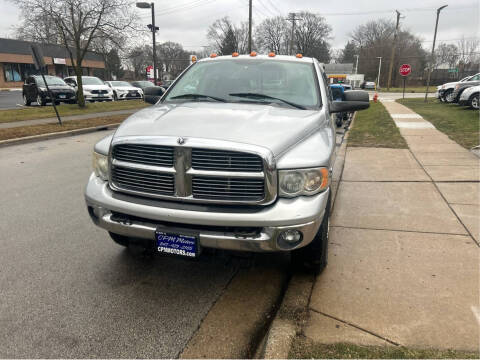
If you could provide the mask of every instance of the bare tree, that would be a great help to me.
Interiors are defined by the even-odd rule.
[[[218,19],[208,27],[207,36],[211,44],[211,47],[220,54],[225,55],[230,54],[235,51],[241,53],[246,53],[248,46],[248,23],[242,23],[239,27],[234,25],[228,17]]]
[[[330,46],[328,42],[330,40],[330,36],[332,29],[323,17],[309,12],[304,11],[297,14],[300,19],[295,29],[295,40],[297,51],[305,56],[311,56],[316,58],[322,62],[328,62],[330,59]]]
[[[162,67],[175,79],[189,64],[189,54],[183,48],[181,44],[169,41],[161,44],[157,47],[159,54],[159,63],[164,65]]]
[[[467,39],[463,38],[457,42],[458,50],[458,56],[459,66],[462,67],[462,71],[468,71],[472,69],[478,68],[478,64],[480,61],[478,54],[478,50],[480,45],[480,41],[476,39],[469,40]]]
[[[435,67],[436,67],[442,64],[448,64],[452,68],[458,63],[459,55],[459,51],[456,45],[452,44],[440,43],[435,52]]]
[[[16,4],[21,7],[24,23],[35,22],[40,16],[45,16],[48,21],[55,25],[52,29],[66,48],[77,77],[78,90],[77,98],[80,108],[85,106],[82,83],[82,64],[86,54],[91,48],[92,43],[95,39],[109,37],[110,34],[117,34],[132,29],[136,18],[133,11],[133,2],[129,0],[15,0]]]
[[[267,52],[272,51],[278,54],[287,54],[288,52],[289,30],[288,32],[289,27],[288,22],[281,16],[270,18],[268,18],[262,21],[256,28],[256,34],[257,44],[260,50]]]
[[[140,45],[142,46],[137,46],[133,48],[127,53],[126,57],[131,69],[133,69],[134,75],[134,79],[144,78],[146,73],[146,67],[151,64],[152,54],[152,47],[148,45]]]

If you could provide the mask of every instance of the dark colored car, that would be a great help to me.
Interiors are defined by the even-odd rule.
[[[29,106],[33,102],[37,102],[38,105],[45,106],[47,102],[52,102],[43,79],[41,75],[34,75],[27,78],[22,88],[22,93],[24,105]],[[76,103],[76,91],[64,82],[61,78],[53,76],[46,75],[45,80],[54,98],[55,103],[57,104],[61,102],[70,103]]]
[[[155,86],[152,82],[148,81],[134,81],[130,83],[132,84],[132,86],[142,89],[142,90],[144,94],[144,101],[150,103],[152,103],[152,99],[156,99],[155,102],[161,97],[166,90],[163,87],[159,86]]]

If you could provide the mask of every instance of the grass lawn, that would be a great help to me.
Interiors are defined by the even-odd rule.
[[[0,140],[4,140],[36,135],[51,133],[84,128],[106,125],[121,123],[129,115],[117,115],[113,116],[99,117],[96,118],[80,120],[74,120],[65,122],[62,126],[56,123],[36,125],[27,126],[3,129],[0,129]]]
[[[57,106],[60,116],[76,115],[93,113],[110,111],[132,109],[142,108],[150,105],[141,100],[130,100],[126,101],[104,102],[87,103],[86,108],[79,108],[77,104],[63,104]],[[0,110],[0,123],[45,118],[56,117],[53,106],[48,105],[43,107],[39,106],[24,107],[18,109]]]
[[[358,359],[430,359],[458,358],[469,359],[477,359],[480,354],[473,352],[469,352],[449,350],[425,349],[415,349],[398,346],[363,346],[345,343],[331,344],[316,344],[303,337],[297,337],[294,341],[290,350],[289,358],[296,359],[304,359],[308,358],[323,359]]]
[[[406,85],[405,89],[405,93],[425,93],[426,91],[426,86],[414,87],[407,87]],[[391,87],[389,91],[389,92],[402,93],[403,91],[403,87]],[[435,93],[436,91],[436,86],[430,86],[429,89],[429,93]],[[378,92],[387,92],[387,89],[388,88],[384,87],[380,89],[379,88]]]
[[[469,149],[480,144],[480,126],[479,111],[475,111],[466,107],[461,107],[455,104],[449,104],[441,103],[437,100],[430,100],[426,104],[423,99],[402,99],[396,101],[408,107],[419,114],[434,125],[440,131],[446,134],[453,140],[464,147]]]
[[[349,132],[347,146],[368,147],[397,148],[408,148],[405,141],[386,109],[380,102],[370,102],[370,107],[366,110],[358,111],[355,118],[353,125]]]

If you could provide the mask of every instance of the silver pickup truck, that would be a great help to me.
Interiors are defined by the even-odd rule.
[[[336,136],[332,113],[364,109],[369,106],[368,95],[365,91],[347,91],[343,102],[332,102],[323,67],[316,59],[298,56],[252,55],[212,56],[194,63],[185,70],[155,105],[135,113],[122,123],[113,135],[106,137],[95,145],[93,155],[94,172],[90,176],[85,193],[88,211],[94,223],[107,231],[115,242],[124,246],[134,243],[165,253],[189,257],[199,256],[203,247],[256,252],[290,251],[293,264],[319,271],[326,267],[331,192],[330,185],[335,154]]]

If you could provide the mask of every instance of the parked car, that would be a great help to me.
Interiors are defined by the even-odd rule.
[[[82,76],[82,84],[84,97],[86,101],[94,102],[97,101],[114,101],[113,91],[110,87],[105,84],[102,80],[97,77],[89,76]],[[76,89],[78,88],[76,75],[64,78],[65,82],[71,86]]]
[[[170,86],[174,81],[175,80],[163,80],[160,82],[160,86],[164,88],[164,89],[168,89]]]
[[[128,82],[124,81],[106,81],[105,83],[113,90],[113,94],[114,100],[143,99],[143,90],[140,88],[134,86]]]
[[[131,85],[137,88],[141,88],[143,92],[147,87],[154,87],[157,86],[152,83],[152,82],[144,80],[145,81],[135,81],[131,82]]]
[[[37,102],[38,105],[45,106],[47,102],[52,102],[43,78],[40,75],[28,76],[22,87],[22,94],[24,105],[30,106],[32,102]],[[60,78],[55,76],[45,75],[45,80],[54,98],[56,104],[61,102],[70,103],[76,103],[76,91],[69,86]]]
[[[325,75],[320,63],[315,58],[284,56],[222,56],[203,59],[192,64],[168,90],[156,105],[141,110],[124,121],[115,132],[94,145],[93,170],[84,194],[92,222],[108,231],[115,242],[123,246],[140,245],[159,252],[192,258],[199,256],[203,248],[212,248],[264,252],[279,251],[290,252],[293,264],[318,271],[326,267],[331,194],[330,185],[335,156],[335,126],[332,119],[334,113],[352,111],[369,108],[368,93],[359,90],[346,92],[343,102],[331,102]]]
[[[480,85],[470,87],[466,89],[461,93],[459,101],[459,105],[463,106],[467,105],[470,107],[475,110],[479,110],[479,101]]]
[[[472,76],[466,77],[460,80],[459,81],[446,83],[442,85],[438,92],[440,100],[446,102],[453,102],[454,97],[453,93],[457,84],[463,82],[480,80],[480,73],[477,74]]]
[[[457,84],[456,84],[454,89],[453,94],[450,98],[452,99],[451,103],[458,103],[460,99],[460,97],[464,90],[465,90],[473,86],[480,85],[480,80],[474,81],[468,80],[470,81],[461,82]]]
[[[365,81],[360,85],[361,89],[375,89],[375,82],[371,81]]]

